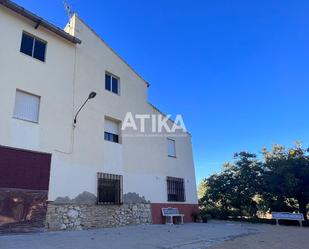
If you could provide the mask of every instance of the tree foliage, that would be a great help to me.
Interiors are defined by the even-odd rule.
[[[264,173],[263,177],[264,185],[264,191],[265,199],[276,200],[280,200],[286,203],[282,206],[293,207],[289,202],[296,200],[298,205],[298,210],[305,215],[307,212],[306,207],[309,202],[309,158],[308,149],[304,150],[298,142],[295,148],[287,149],[279,145],[275,145],[271,151],[265,149],[263,150],[264,162]],[[272,202],[269,203],[270,208],[274,210],[278,206],[273,206]]]
[[[245,152],[235,154],[235,163],[226,163],[223,167],[223,171],[219,174],[214,174],[204,181],[208,189],[207,190],[203,198],[201,199],[202,203],[208,202],[206,203],[213,207],[219,207],[225,209],[235,210],[240,212],[241,214],[246,215],[255,216],[257,209],[257,201],[253,198],[257,195],[260,188],[260,172],[262,168],[261,164],[257,159],[257,155]]]
[[[237,211],[239,215],[254,217],[258,211],[295,211],[295,208],[306,216],[307,212],[306,207],[309,202],[309,150],[304,150],[298,142],[295,148],[287,149],[280,145],[273,146],[272,150],[262,149],[263,158],[259,160],[256,154],[246,152],[242,152],[235,154],[233,162],[224,164],[221,173],[212,175],[203,181],[206,191],[202,198],[200,198],[200,202],[209,208],[216,208],[233,211]]]
[[[205,195],[206,191],[206,186],[205,181],[201,181],[203,182],[200,182],[197,188],[198,188],[197,191],[198,198],[200,199]]]

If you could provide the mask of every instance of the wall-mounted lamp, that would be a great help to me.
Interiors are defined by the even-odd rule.
[[[96,94],[96,92],[91,92],[86,100],[83,104],[79,109],[76,114],[74,120],[74,125],[76,125],[77,119],[77,117],[79,113],[88,101],[89,100],[95,98]]]

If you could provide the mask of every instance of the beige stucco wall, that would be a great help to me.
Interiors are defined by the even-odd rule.
[[[11,12],[0,6],[0,30],[1,30],[0,63],[0,143],[10,146],[50,152],[56,149],[68,150],[70,142],[70,134],[72,119],[73,93],[73,80],[75,48],[72,44],[45,30],[40,28],[35,31],[33,23]],[[16,88],[41,96],[39,124],[30,123],[12,118],[13,116]],[[22,33],[24,30],[48,42],[47,47],[46,62],[42,62],[24,54],[19,52],[20,48]]]
[[[48,152],[53,154],[52,161],[49,199],[53,200],[60,196],[74,197],[85,190],[96,194],[96,172],[102,172],[120,174],[124,175],[124,193],[131,192],[136,192],[152,202],[159,203],[167,202],[166,176],[185,177],[186,203],[197,203],[195,177],[192,153],[191,137],[187,134],[175,138],[176,144],[177,158],[171,158],[167,156],[167,144],[166,137],[129,137],[123,136],[120,144],[111,143],[104,140],[104,120],[106,116],[122,121],[129,110],[134,114],[156,114],[157,112],[147,101],[147,84],[88,27],[76,15],[65,29],[82,40],[82,44],[75,46],[41,28],[34,30],[33,24],[5,10],[0,7],[0,29],[5,31],[7,35],[1,40],[7,47],[0,45],[0,68],[1,72],[0,91],[0,144],[10,146]],[[38,124],[17,120],[12,118],[16,88],[36,94],[41,96],[40,120]],[[46,64],[19,53],[21,34],[23,29],[47,41]],[[120,77],[120,96],[105,90],[105,70]],[[92,90],[97,92],[96,98],[90,101],[79,115],[76,128],[72,128],[73,115]]]

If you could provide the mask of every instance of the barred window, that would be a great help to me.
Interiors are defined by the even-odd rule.
[[[100,204],[119,205],[123,203],[122,196],[123,176],[119,175],[110,174],[104,173],[97,173],[98,181],[98,186],[97,203]]]
[[[184,179],[182,178],[171,177],[167,177],[167,187],[168,201],[175,202],[184,202],[185,200],[185,194],[184,183]]]

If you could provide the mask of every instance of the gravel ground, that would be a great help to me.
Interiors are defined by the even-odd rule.
[[[307,248],[309,241],[309,229],[305,228],[291,227],[279,227],[267,225],[257,225],[234,222],[223,222],[213,221],[206,224],[190,224],[170,226],[168,225],[153,225],[131,226],[119,228],[115,228],[70,232],[54,232],[19,235],[12,235],[0,236],[0,249],[171,249],[175,248],[180,249],[202,249],[206,248],[221,249],[246,248],[289,249]]]
[[[259,229],[259,233],[253,235],[238,237],[215,246],[210,247],[209,249],[302,249],[309,248],[309,228],[291,227],[284,226],[280,226],[260,225]]]

